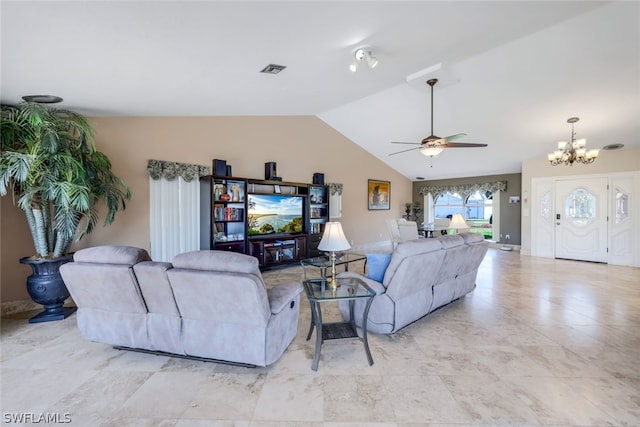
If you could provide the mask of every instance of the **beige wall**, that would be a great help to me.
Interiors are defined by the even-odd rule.
[[[110,157],[115,173],[129,185],[134,195],[125,212],[118,214],[114,223],[108,228],[99,227],[94,233],[84,238],[75,248],[105,244],[124,244],[150,248],[149,235],[149,187],[146,165],[148,159],[166,160],[211,166],[211,160],[215,158],[223,159],[232,165],[234,176],[264,179],[264,162],[277,161],[277,172],[285,181],[311,182],[313,172],[324,172],[326,182],[344,183],[341,221],[348,239],[358,246],[388,240],[384,219],[402,216],[404,202],[411,200],[412,183],[314,116],[261,117],[173,117],[95,118],[98,148]],[[19,258],[34,254],[33,249],[22,212],[13,206],[8,195],[1,200],[0,255],[0,300],[6,302],[28,298],[25,283],[30,270],[18,263]],[[391,181],[391,211],[367,211],[367,178]]]
[[[635,171],[640,171],[640,149],[622,149],[614,151],[607,151],[601,150],[599,156],[593,164],[586,165],[578,164],[571,166],[561,165],[553,166],[543,157],[523,161],[522,168],[522,233],[521,248],[522,254],[531,254],[531,224],[530,211],[531,201],[523,196],[531,194],[531,183],[533,178],[548,177],[577,177],[591,175]]]
[[[8,195],[0,198],[0,297],[2,302],[28,298],[26,290],[26,278],[31,272],[30,267],[18,263],[20,258],[33,255],[35,252],[26,221],[21,210],[14,206],[12,196]],[[5,300],[5,295],[14,297]]]

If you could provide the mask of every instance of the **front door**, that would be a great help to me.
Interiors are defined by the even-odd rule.
[[[555,242],[555,257],[578,260],[600,262],[607,262],[607,177],[592,178],[565,180],[556,180],[555,221],[556,225]]]

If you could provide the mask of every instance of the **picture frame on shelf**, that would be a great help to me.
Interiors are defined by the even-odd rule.
[[[390,210],[390,181],[385,181],[372,179],[368,179],[367,196],[368,194],[368,210]]]

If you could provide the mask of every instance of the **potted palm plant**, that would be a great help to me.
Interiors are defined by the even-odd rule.
[[[32,102],[27,102],[17,105],[1,105],[0,196],[13,196],[15,203],[24,211],[36,254],[20,259],[21,263],[30,265],[34,273],[27,279],[27,290],[34,301],[44,306],[44,311],[30,319],[31,323],[64,319],[74,311],[76,307],[63,307],[64,301],[70,296],[58,271],[60,265],[73,260],[69,250],[73,240],[81,238],[94,229],[98,219],[97,210],[102,202],[106,205],[105,225],[112,223],[117,211],[126,209],[125,202],[131,198],[130,190],[123,181],[113,174],[108,157],[96,149],[94,142],[94,130],[87,118],[70,110],[50,107]]]

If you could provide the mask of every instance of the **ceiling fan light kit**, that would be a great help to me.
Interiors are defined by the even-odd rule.
[[[432,158],[438,155],[446,148],[484,147],[488,144],[468,143],[460,143],[450,142],[450,140],[466,136],[466,134],[462,133],[456,134],[443,138],[434,135],[433,130],[433,87],[439,80],[434,78],[435,79],[430,79],[426,82],[431,88],[431,134],[419,143],[405,142],[391,142],[397,144],[419,145],[419,147],[412,148],[389,154],[392,155],[398,154],[409,151],[419,150],[421,154]]]
[[[372,52],[362,47],[354,50],[354,61],[350,64],[349,68],[351,72],[357,72],[358,68],[361,63],[365,62],[370,69],[376,68],[379,62],[377,58],[370,53]]]
[[[436,156],[441,153],[444,149],[444,147],[438,146],[430,146],[426,145],[422,147],[421,146],[419,150],[423,155],[431,157]]]
[[[579,121],[579,117],[571,117],[566,121],[572,125],[571,142],[568,143],[564,141],[558,142],[558,148],[547,156],[549,163],[554,166],[561,164],[572,166],[574,162],[585,164],[593,163],[598,156],[600,150],[596,149],[586,150],[586,139],[575,139],[575,135],[574,124]]]

